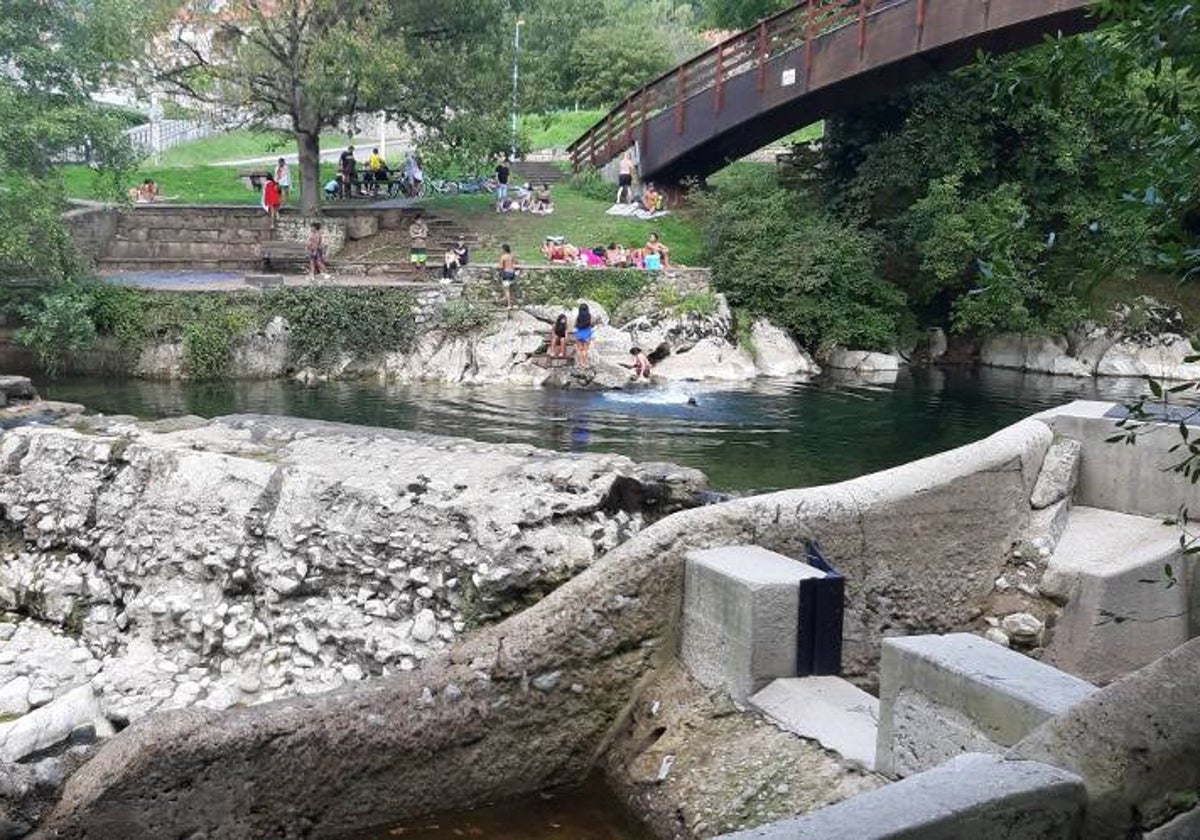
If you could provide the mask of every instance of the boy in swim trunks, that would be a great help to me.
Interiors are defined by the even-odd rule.
[[[516,261],[509,244],[504,244],[499,262],[500,278],[504,293],[506,307],[510,309],[513,307],[512,294],[512,287],[516,278]]]
[[[421,214],[418,213],[414,221],[409,227],[410,243],[410,263],[417,268],[420,278],[424,278],[427,260],[426,243],[428,235],[428,228]]]

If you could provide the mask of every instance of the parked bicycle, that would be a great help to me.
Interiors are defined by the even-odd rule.
[[[439,194],[446,195],[490,193],[495,191],[497,184],[494,178],[482,176],[456,180],[436,179],[428,183],[430,189]]]

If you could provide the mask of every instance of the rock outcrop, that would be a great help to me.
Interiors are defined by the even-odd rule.
[[[1180,312],[1146,297],[1136,300],[1134,306],[1124,305],[1113,312],[1109,324],[1084,323],[1065,337],[1011,333],[992,336],[985,339],[980,349],[979,360],[984,365],[1083,378],[1095,376],[1144,377],[1173,381],[1200,381],[1200,363],[1187,360],[1198,353],[1183,334],[1184,324]]]
[[[94,419],[90,430],[25,427],[0,436],[0,606],[67,631],[53,636],[30,621],[4,626],[8,640],[0,652],[0,703],[19,714],[87,682],[95,687],[106,715],[118,721],[138,719],[156,708],[225,707],[332,689],[367,677],[412,670],[475,626],[520,609],[576,574],[660,515],[695,504],[704,478],[694,470],[634,462],[619,456],[564,456],[528,447],[277,418],[228,417],[155,434],[127,422]]]

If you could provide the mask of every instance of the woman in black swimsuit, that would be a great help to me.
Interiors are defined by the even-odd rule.
[[[553,326],[551,335],[549,355],[552,357],[565,358],[567,354],[566,337],[568,330],[568,318],[566,314],[560,314]]]

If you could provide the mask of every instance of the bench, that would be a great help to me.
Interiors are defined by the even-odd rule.
[[[306,270],[308,266],[308,256],[306,244],[302,242],[286,241],[271,241],[263,244],[261,248],[262,271],[267,274],[274,273],[279,265],[297,265]]]
[[[254,172],[240,172],[235,176],[248,188],[261,193],[263,184],[266,178],[274,173],[259,171]]]

